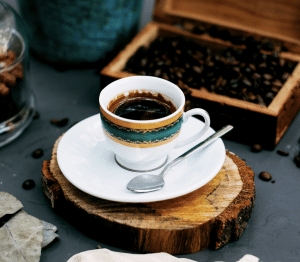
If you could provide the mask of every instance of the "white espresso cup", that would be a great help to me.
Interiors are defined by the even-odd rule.
[[[113,82],[106,86],[101,92],[99,98],[101,122],[104,134],[109,147],[116,154],[116,161],[119,165],[128,170],[141,172],[154,170],[159,168],[166,163],[168,153],[174,148],[178,148],[186,145],[196,140],[208,131],[210,124],[210,118],[207,112],[203,109],[197,108],[184,112],[185,96],[179,87],[172,83],[164,79],[150,76],[133,76],[120,79]],[[176,108],[176,111],[162,118],[151,120],[134,120],[121,117],[108,110],[109,105],[120,96],[126,96],[132,92],[149,92],[155,96],[160,94],[167,100],[171,101]],[[182,126],[192,115],[201,115],[205,121],[204,127],[196,134],[183,140],[177,140]]]

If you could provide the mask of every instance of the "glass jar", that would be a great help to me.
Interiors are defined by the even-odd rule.
[[[44,61],[53,65],[80,66],[92,66],[106,59],[111,53],[115,53],[125,46],[137,32],[143,0],[49,0],[45,1],[37,0],[18,0],[20,10],[21,14],[28,25],[31,51],[39,58]]]
[[[0,1],[0,147],[8,143],[20,135],[25,128],[29,125],[33,117],[35,102],[34,96],[29,84],[29,59],[27,38],[25,25],[21,18],[9,4]]]

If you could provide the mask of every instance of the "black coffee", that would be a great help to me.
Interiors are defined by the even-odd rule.
[[[141,93],[137,92],[132,92],[127,95],[122,95],[117,98],[110,103],[108,107],[108,110],[117,115],[121,117],[133,120],[152,120],[162,118],[167,116],[171,114],[176,111],[176,107],[174,106],[172,102],[164,98],[161,94],[155,95],[145,92]]]

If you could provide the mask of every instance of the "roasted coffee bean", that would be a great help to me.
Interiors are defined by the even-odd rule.
[[[289,152],[282,150],[277,150],[277,153],[280,155],[284,156],[288,156],[289,154]]]
[[[273,51],[274,49],[274,47],[272,43],[268,42],[265,42],[261,44],[261,49],[265,50],[266,51]]]
[[[201,74],[203,70],[200,66],[193,66],[192,68],[197,74]]]
[[[66,126],[68,124],[69,120],[68,118],[62,118],[64,119],[60,119],[57,123],[56,125],[60,127]]]
[[[282,82],[278,79],[275,79],[272,83],[273,86],[279,88],[279,90],[282,86]]]
[[[242,81],[243,84],[247,87],[251,87],[252,85],[252,83],[248,78],[244,77]]]
[[[258,152],[262,151],[262,146],[260,144],[256,143],[257,144],[253,144],[251,148],[251,151],[254,152]]]
[[[247,47],[254,44],[255,42],[255,41],[254,37],[249,36],[249,37],[246,38],[244,42],[244,43]]]
[[[270,74],[264,73],[266,74],[263,74],[264,79],[268,81],[272,80],[273,78],[274,77]]]
[[[252,76],[252,78],[257,80],[261,79],[261,75],[257,73],[254,73]]]
[[[248,67],[253,71],[256,71],[256,66],[254,64],[250,63],[249,63]]]
[[[35,111],[33,118],[34,119],[38,119],[40,116],[39,112],[37,111]]]
[[[295,161],[296,166],[300,168],[300,155],[296,155],[294,158],[294,163]]]
[[[25,181],[24,181],[22,185],[23,188],[27,190],[29,190],[35,187],[35,183],[34,180],[30,179],[29,179]]]
[[[270,174],[267,172],[264,171],[259,174],[259,178],[264,181],[270,181],[272,178],[271,174]]]
[[[68,118],[56,119],[55,118],[50,120],[51,124],[53,124],[59,127],[62,127],[67,125],[69,121],[69,120]]]
[[[36,159],[41,158],[42,157],[44,153],[42,149],[37,149],[32,152],[32,157]]]
[[[262,83],[264,87],[268,87],[267,88],[271,86],[271,82],[266,80],[264,81],[262,82],[264,83]]]
[[[205,33],[205,28],[200,26],[196,26],[192,29],[192,33],[199,35],[201,35]]]
[[[216,26],[212,26],[208,29],[208,33],[210,36],[216,38],[214,37],[218,37],[219,32]]]
[[[244,37],[240,36],[236,36],[231,38],[231,42],[235,45],[242,45],[244,43],[245,39]]]
[[[225,41],[230,41],[231,37],[231,35],[229,31],[225,29],[224,29],[220,31],[218,35],[220,39],[224,40]]]
[[[272,180],[271,183],[275,183],[275,180]]]
[[[275,96],[273,92],[272,94],[271,90],[269,93],[268,91],[265,95],[265,98],[269,103],[273,100]]]
[[[153,75],[157,77],[161,76],[162,72],[162,70],[161,69],[157,69],[155,70]]]
[[[283,81],[287,80],[288,76],[289,78],[289,73],[288,72],[284,72],[281,77]]]

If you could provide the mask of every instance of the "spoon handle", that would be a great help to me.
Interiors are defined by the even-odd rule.
[[[188,157],[195,152],[205,147],[213,142],[234,128],[230,125],[227,125],[203,141],[199,143],[175,159],[165,166],[165,167],[162,171],[159,176],[160,176],[163,178],[170,168],[177,164]]]

